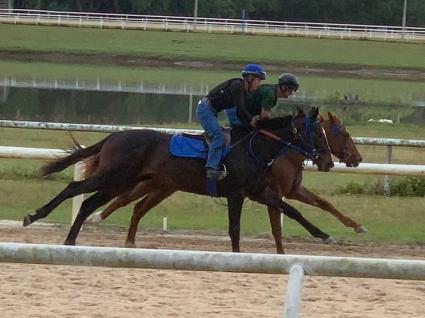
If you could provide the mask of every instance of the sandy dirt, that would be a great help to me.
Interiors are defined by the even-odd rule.
[[[281,317],[287,279],[286,275],[244,274],[154,270],[12,264],[11,264],[2,263],[0,267],[0,317],[103,317],[129,317]],[[425,282],[388,280],[315,277],[306,276],[301,307],[301,317],[349,317],[353,318],[380,317],[425,317]],[[415,245],[396,245],[373,243],[346,243],[339,245],[327,245],[292,238],[286,245],[287,254],[298,254],[425,259],[425,246]],[[230,247],[228,237],[198,233],[168,233],[138,232],[138,247],[174,249],[228,251]],[[0,226],[0,241],[9,242],[43,243],[62,244],[68,228],[59,226],[33,226],[26,228],[9,225]],[[124,230],[105,227],[85,226],[78,240],[79,245],[112,246],[122,246],[125,236]],[[274,253],[274,243],[269,236],[255,237],[242,237],[241,244],[245,252],[257,252]]]

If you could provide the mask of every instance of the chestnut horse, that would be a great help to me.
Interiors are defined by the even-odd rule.
[[[69,156],[47,164],[43,169],[44,175],[62,170],[78,161],[95,156],[95,170],[87,179],[70,183],[65,189],[33,215],[27,214],[22,225],[26,226],[46,216],[63,201],[76,195],[96,191],[96,193],[84,201],[64,244],[73,245],[84,221],[94,210],[118,196],[132,192],[136,186],[144,188],[146,196],[136,205],[131,228],[137,228],[138,221],[149,209],[176,191],[182,191],[207,195],[204,163],[201,159],[173,157],[169,152],[170,135],[146,129],[144,130],[133,130],[113,133],[98,143],[87,148],[79,148]],[[317,119],[318,110],[313,108],[308,117],[301,112],[296,116],[289,116],[259,121],[257,125],[258,130],[251,132],[232,130],[232,137],[234,141],[229,154],[224,161],[230,173],[225,179],[217,182],[218,194],[231,200],[235,193],[241,193],[253,200],[275,208],[299,222],[310,231],[312,235],[326,239],[330,237],[310,223],[294,208],[277,197],[268,186],[270,182],[266,172],[270,164],[287,144],[295,144],[313,159],[320,170],[328,171],[333,165],[328,145],[321,126]],[[231,235],[233,250],[238,251],[239,242],[233,242],[235,239],[239,240],[239,233],[233,233],[235,227],[231,224],[228,229]],[[257,163],[262,160],[266,162],[264,166]],[[234,215],[234,211],[229,208],[229,215]]]
[[[300,165],[300,161],[295,160],[288,152],[288,156],[281,156],[274,161],[271,172],[271,187],[278,196],[296,200],[322,209],[329,212],[347,227],[353,228],[355,232],[360,233],[367,232],[366,228],[338,210],[328,201],[313,193],[302,185],[302,173],[303,169]],[[320,120],[328,140],[332,154],[345,163],[347,167],[356,167],[363,160],[357,148],[342,122],[329,111],[327,120],[320,116]],[[281,214],[269,206],[268,210],[272,231],[276,246],[277,253],[284,253],[282,238],[282,231],[280,219]]]
[[[329,212],[336,217],[345,225],[353,228],[358,233],[366,232],[366,228],[356,222],[335,208],[331,203],[308,190],[301,184],[302,178],[302,156],[295,150],[290,150],[283,156],[279,156],[273,163],[271,171],[271,187],[279,197],[285,197],[318,207]],[[139,220],[150,209],[172,194],[166,193],[152,199],[151,191],[157,186],[151,182],[142,182],[131,191],[120,196],[105,209],[92,215],[87,221],[91,223],[100,223],[116,210],[141,197],[146,197],[135,206],[131,223],[125,244],[128,247],[135,247],[135,237]],[[320,116],[320,121],[326,134],[332,153],[349,167],[356,167],[363,160],[360,154],[342,122],[329,111],[327,120]],[[280,218],[281,212],[269,207],[268,210],[273,236],[275,240],[277,253],[284,253]],[[229,223],[236,228],[228,233],[232,236],[239,231],[240,223],[240,210],[242,206],[241,197],[232,196],[228,204],[239,212],[229,215]],[[94,157],[87,164],[89,173],[96,161]],[[330,238],[324,241],[332,241]],[[233,249],[239,249],[236,245]],[[234,242],[239,241],[234,238]]]

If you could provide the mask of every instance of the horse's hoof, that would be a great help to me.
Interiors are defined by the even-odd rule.
[[[74,242],[66,240],[64,243],[64,245],[73,246],[75,246],[75,240]]]
[[[28,214],[24,217],[23,222],[23,227],[25,227],[31,224],[32,224],[32,222],[30,218],[30,215]]]
[[[125,245],[126,248],[135,248],[136,246],[134,242],[126,242]]]
[[[359,225],[359,226],[355,228],[355,232],[358,233],[364,233],[368,232],[367,228],[362,225]]]
[[[328,238],[324,239],[323,238],[323,243],[326,244],[336,244],[337,242],[333,237],[329,236]]]
[[[85,223],[92,224],[98,224],[103,220],[101,216],[101,211],[96,213],[95,213],[89,216],[85,221]]]

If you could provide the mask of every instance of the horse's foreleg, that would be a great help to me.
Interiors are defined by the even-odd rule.
[[[325,242],[329,242],[333,241],[329,234],[325,233],[305,219],[299,211],[287,203],[281,200],[270,188],[266,188],[263,193],[257,196],[251,197],[250,199],[266,205],[270,207],[274,208],[280,211],[289,217],[295,220],[305,228],[309,233],[315,237],[322,238]]]
[[[283,242],[282,235],[282,229],[280,220],[281,218],[281,213],[279,210],[269,207],[268,206],[268,211],[272,232],[272,234],[274,238],[276,247],[276,250],[278,254],[284,254]]]
[[[240,222],[241,214],[244,198],[243,194],[240,192],[235,192],[227,196],[228,206],[228,212],[229,228],[228,232],[231,239],[232,247],[232,252],[240,252]]]
[[[93,177],[86,180],[78,181],[74,181],[68,184],[68,186],[55,197],[50,201],[42,207],[37,210],[34,215],[28,214],[24,217],[23,226],[27,226],[31,224],[41,218],[43,218],[50,214],[55,208],[65,200],[80,194],[85,193],[92,192],[98,190],[102,181],[99,178]]]
[[[115,195],[111,193],[104,191],[99,191],[87,199],[83,201],[81,207],[77,216],[72,226],[64,243],[66,245],[75,245],[76,239],[83,223],[88,216],[99,207],[111,200]]]
[[[292,198],[304,203],[317,207],[329,212],[334,216],[342,223],[347,227],[351,227],[356,231],[354,232],[360,233],[367,232],[366,228],[338,210],[328,201],[315,194],[306,188],[301,185],[298,189],[290,194],[289,198]]]
[[[128,247],[135,247],[135,238],[139,222],[142,217],[152,208],[168,197],[176,191],[172,189],[157,188],[157,189],[153,191],[148,194],[140,201],[135,205],[129,228],[125,245]]]

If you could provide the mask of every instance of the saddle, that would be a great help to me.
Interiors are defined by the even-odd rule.
[[[171,138],[169,146],[169,150],[172,155],[179,157],[196,158],[207,159],[208,151],[208,146],[210,143],[210,139],[205,132],[200,134],[196,134],[182,133],[174,134]],[[230,144],[231,140],[230,133],[230,129],[223,128],[225,135],[225,145],[223,153],[222,158],[226,157],[230,150]]]

